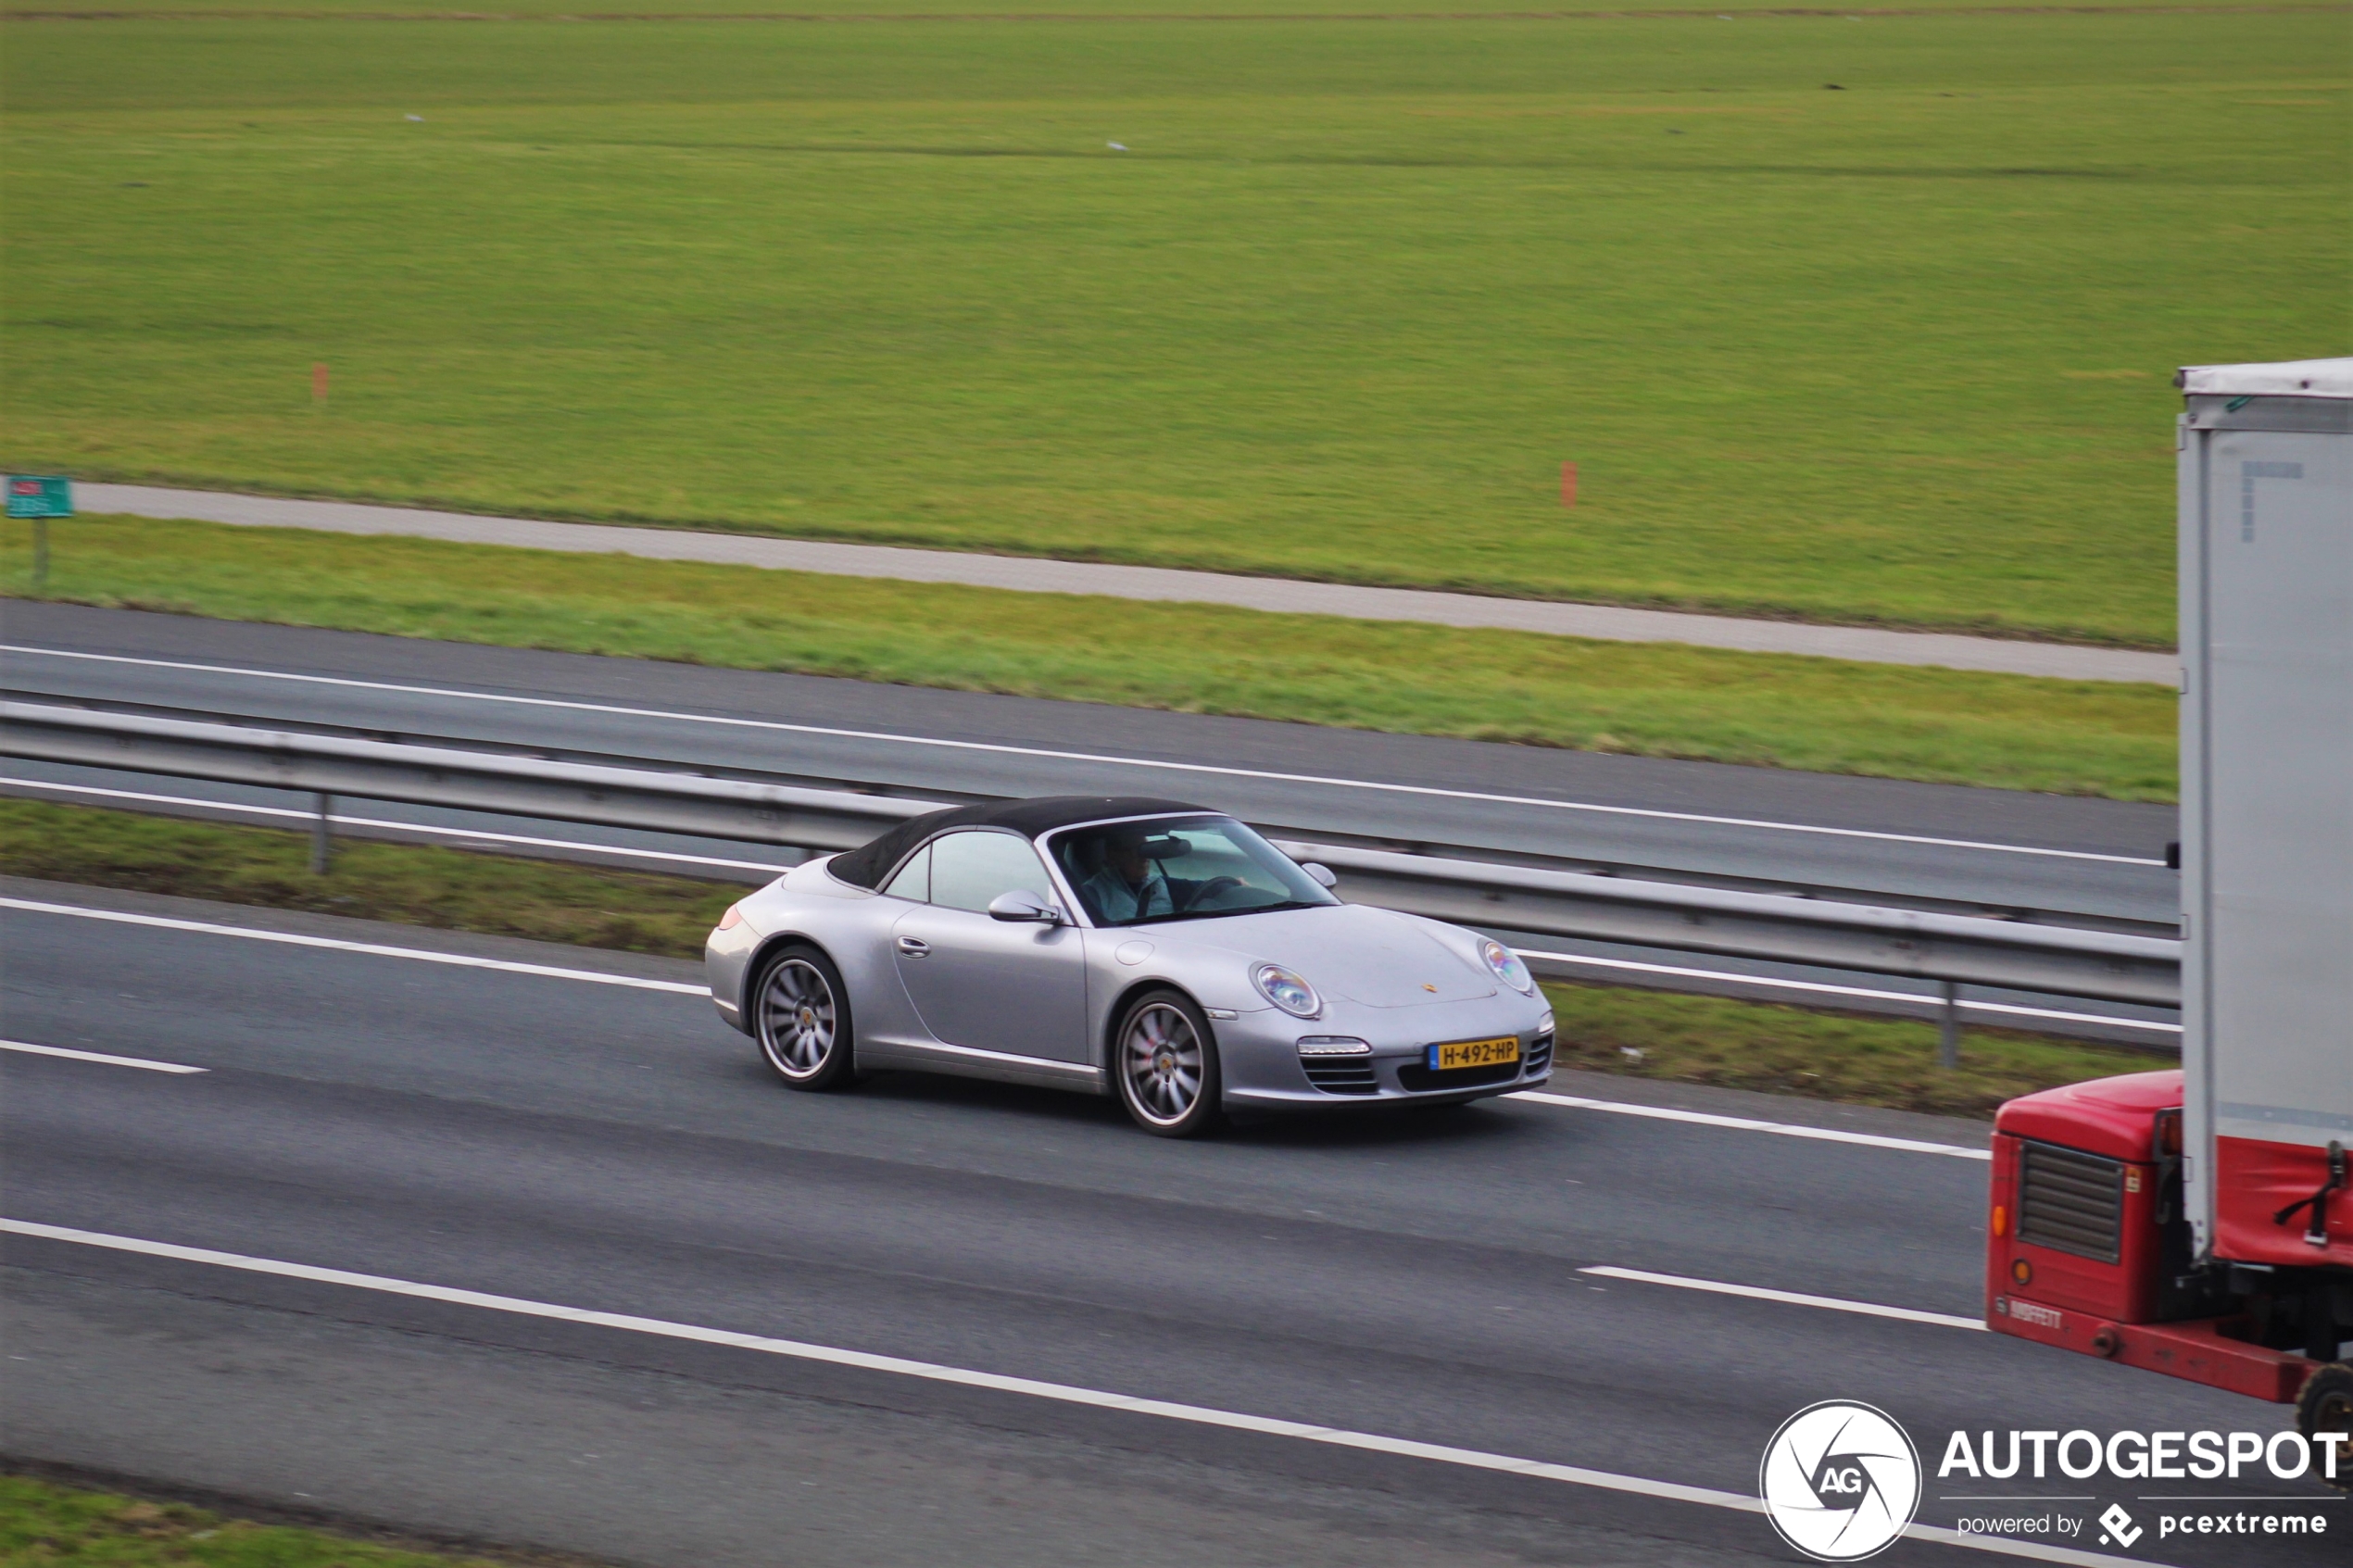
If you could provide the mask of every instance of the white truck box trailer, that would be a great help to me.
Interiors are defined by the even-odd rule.
[[[2186,369],[2178,443],[2183,816],[2183,1068],[2079,1085],[2010,1101],[1997,1118],[1989,1241],[1988,1324],[1997,1330],[2297,1405],[2305,1435],[2353,1427],[2353,1187],[2346,1170],[2353,1138],[2353,358]],[[2353,1454],[2340,1454],[2339,1479],[2353,1477]]]

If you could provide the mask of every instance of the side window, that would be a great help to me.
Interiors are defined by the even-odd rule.
[[[910,859],[882,890],[887,895],[920,902],[928,901],[932,847],[927,845]]]
[[[930,901],[942,907],[984,912],[992,900],[1010,890],[1027,890],[1051,901],[1055,898],[1049,878],[1034,849],[1026,839],[1007,833],[978,831],[950,834],[934,841],[931,847]]]

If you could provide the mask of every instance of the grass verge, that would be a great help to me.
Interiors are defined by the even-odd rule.
[[[55,528],[49,598],[198,615],[1399,732],[2140,800],[2171,800],[2175,793],[2176,696],[2168,687],[2085,683],[1524,633],[762,571],[734,567],[120,517],[83,517]],[[30,592],[29,524],[0,529],[0,594]]]
[[[742,887],[465,851],[362,842],[346,843],[325,878],[308,872],[307,838],[279,830],[199,823],[93,808],[0,800],[0,873],[696,958],[711,926]],[[1957,1072],[1935,1067],[1936,1031],[1927,1023],[1828,1013],[1790,1007],[1619,988],[1553,985],[1563,1066],[1940,1113],[1986,1116],[2000,1101],[2023,1092],[2152,1066],[2154,1059],[2140,1053],[2007,1031],[1969,1031]]]
[[[45,1568],[51,1564],[93,1568],[492,1568],[485,1559],[391,1548],[306,1527],[267,1524],[232,1518],[184,1503],[150,1501],[23,1476],[0,1475],[0,1563],[9,1568]]]

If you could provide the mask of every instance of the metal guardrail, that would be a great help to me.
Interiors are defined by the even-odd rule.
[[[545,759],[525,755],[356,738],[17,702],[0,702],[0,756],[349,797],[824,850],[853,848],[892,823],[937,809],[938,803],[665,771]]]
[[[2181,942],[2171,939],[1768,894],[1754,893],[1285,841],[1284,852],[1327,864],[1355,900],[1464,924],[1677,950],[2156,1006],[2179,1006]]]
[[[1328,865],[1352,900],[1477,926],[1942,982],[1949,1018],[1953,986],[1961,984],[2156,1006],[2179,1006],[2181,943],[2174,939],[1328,845],[1285,843],[1285,851]],[[823,850],[847,848],[940,803],[669,771],[564,761],[455,746],[389,742],[19,702],[0,702],[0,755],[20,759],[731,840]]]

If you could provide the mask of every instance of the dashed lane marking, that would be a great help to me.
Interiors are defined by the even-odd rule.
[[[1503,1097],[1511,1099],[1672,1122],[1979,1160],[1991,1160],[1990,1149],[1886,1135],[1700,1112],[1655,1106],[1607,1101],[1536,1090],[1524,1090]]]
[[[1592,1266],[1578,1271],[1588,1275],[1857,1314],[1967,1330],[1986,1331],[1986,1324],[1978,1319],[1831,1297],[1806,1294],[1609,1266]]]
[[[200,1074],[210,1070],[201,1067],[11,1040],[0,1040],[0,1049],[124,1068],[146,1070],[170,1074]]]

